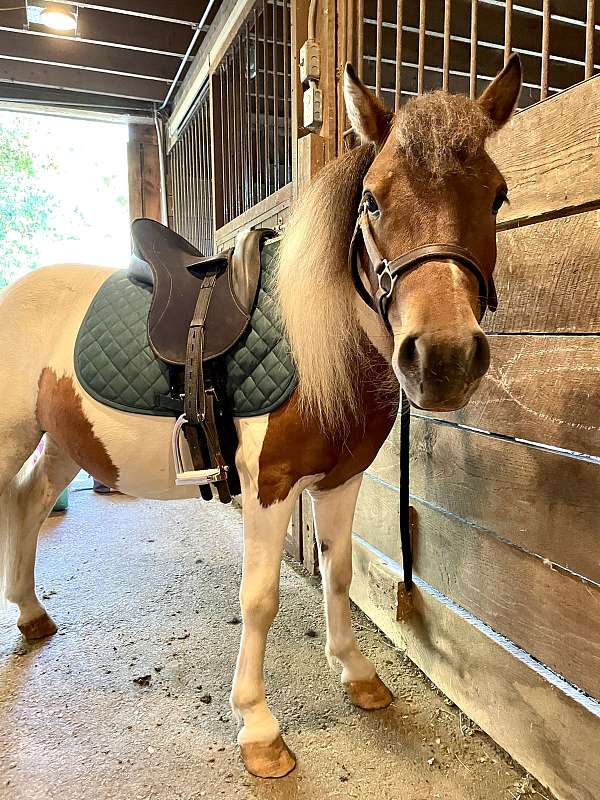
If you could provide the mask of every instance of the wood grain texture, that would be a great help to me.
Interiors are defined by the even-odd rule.
[[[490,369],[467,406],[460,411],[444,414],[443,418],[487,431],[547,444],[573,451],[600,457],[600,336],[490,336],[491,362]],[[425,413],[432,418],[437,414]]]
[[[310,133],[298,139],[297,152],[297,181],[294,187],[295,193],[300,194],[315,176],[324,164],[326,155],[325,140],[320,136],[314,133]]]
[[[600,75],[553,97],[515,116],[489,145],[489,152],[506,178],[509,189],[510,203],[504,206],[498,217],[499,224],[513,226],[549,214],[556,215],[594,204],[600,205]]]
[[[421,501],[413,500],[418,516],[417,532],[414,538],[414,570],[418,576],[517,644],[543,663],[595,697],[600,697],[600,586],[556,570],[540,558],[524,553],[474,525],[424,505]],[[400,562],[399,537],[390,489],[367,479],[364,483],[353,531]],[[373,509],[382,509],[379,523],[375,528],[371,522]]]
[[[268,221],[281,217],[282,223],[289,213],[293,192],[291,183],[275,192],[225,225],[217,229],[215,234],[216,250],[221,250],[226,242],[234,241],[237,233],[244,229],[255,227],[268,227]]]
[[[413,416],[411,434],[411,493],[481,527],[489,529],[520,547],[600,583],[600,464],[570,458],[561,454],[436,423]],[[370,475],[394,486],[398,486],[400,433],[398,421],[369,471]],[[398,507],[395,498],[386,496],[384,501],[387,521],[383,522],[384,513],[374,514],[371,525],[378,529],[387,529],[395,549],[381,548],[394,557],[399,557],[398,526]]]
[[[600,333],[600,211],[595,210],[499,232],[498,237],[498,255],[495,276],[500,306],[494,314],[487,312],[483,324],[485,330],[491,332],[543,332],[562,333],[567,332]]]
[[[137,218],[144,217],[161,221],[161,185],[159,151],[157,144],[151,144],[153,135],[156,142],[156,135],[154,126],[130,125],[130,140],[127,147],[128,166],[129,202],[130,217],[132,221]]]
[[[61,66],[6,59],[0,61],[0,82],[4,82],[64,90],[68,92],[75,91],[114,97],[161,102],[166,94],[169,84],[163,79],[150,79],[125,76]]]
[[[313,507],[312,501],[307,492],[303,492],[300,500],[302,507],[302,543],[303,565],[310,575],[315,575],[319,573],[319,568],[317,548]]]
[[[375,561],[379,575],[386,570],[391,583],[396,584],[400,576],[393,566],[383,562],[359,540],[354,542],[354,574],[350,596],[398,647],[402,648],[433,682],[502,747],[555,794],[559,800],[596,800],[600,795],[600,763],[594,753],[600,734],[600,708],[580,695],[570,694],[556,681],[550,682],[548,673],[522,656],[501,639],[425,588],[414,586],[413,612],[406,623],[396,623],[393,612],[374,604],[369,595],[369,566]]]

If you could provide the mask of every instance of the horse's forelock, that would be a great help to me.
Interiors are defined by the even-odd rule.
[[[439,178],[463,171],[482,150],[486,139],[495,129],[493,122],[484,112],[477,102],[463,95],[453,95],[437,91],[411,99],[397,116],[393,134],[396,138],[399,154],[405,158],[410,169],[426,173],[428,177]]]

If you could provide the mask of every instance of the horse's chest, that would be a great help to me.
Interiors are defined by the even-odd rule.
[[[261,503],[266,506],[285,499],[296,484],[306,476],[325,475],[317,484],[319,489],[330,489],[335,488],[366,469],[372,462],[392,428],[397,410],[397,403],[393,401],[368,404],[362,409],[361,421],[353,425],[343,439],[336,439],[326,434],[316,421],[305,420],[299,412],[297,396],[293,395],[287,404],[270,416],[259,460],[258,486]]]

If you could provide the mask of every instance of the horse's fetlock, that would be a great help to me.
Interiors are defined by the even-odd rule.
[[[353,636],[343,636],[329,641],[327,645],[326,650],[328,657],[343,662],[352,653],[357,649],[356,641]]]

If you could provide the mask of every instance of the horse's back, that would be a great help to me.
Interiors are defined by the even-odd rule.
[[[14,362],[23,363],[24,354],[30,363],[46,358],[54,349],[67,331],[76,331],[97,290],[114,270],[106,267],[96,267],[72,264],[43,267],[32,271],[9,286],[0,293],[0,351],[4,364]]]
[[[21,277],[0,292],[0,314],[5,315],[11,304],[15,303],[23,308],[23,303],[32,304],[36,310],[45,307],[52,308],[59,299],[68,297],[72,299],[75,292],[84,294],[89,288],[94,294],[100,284],[115,270],[109,267],[75,264],[56,264],[32,270]]]

